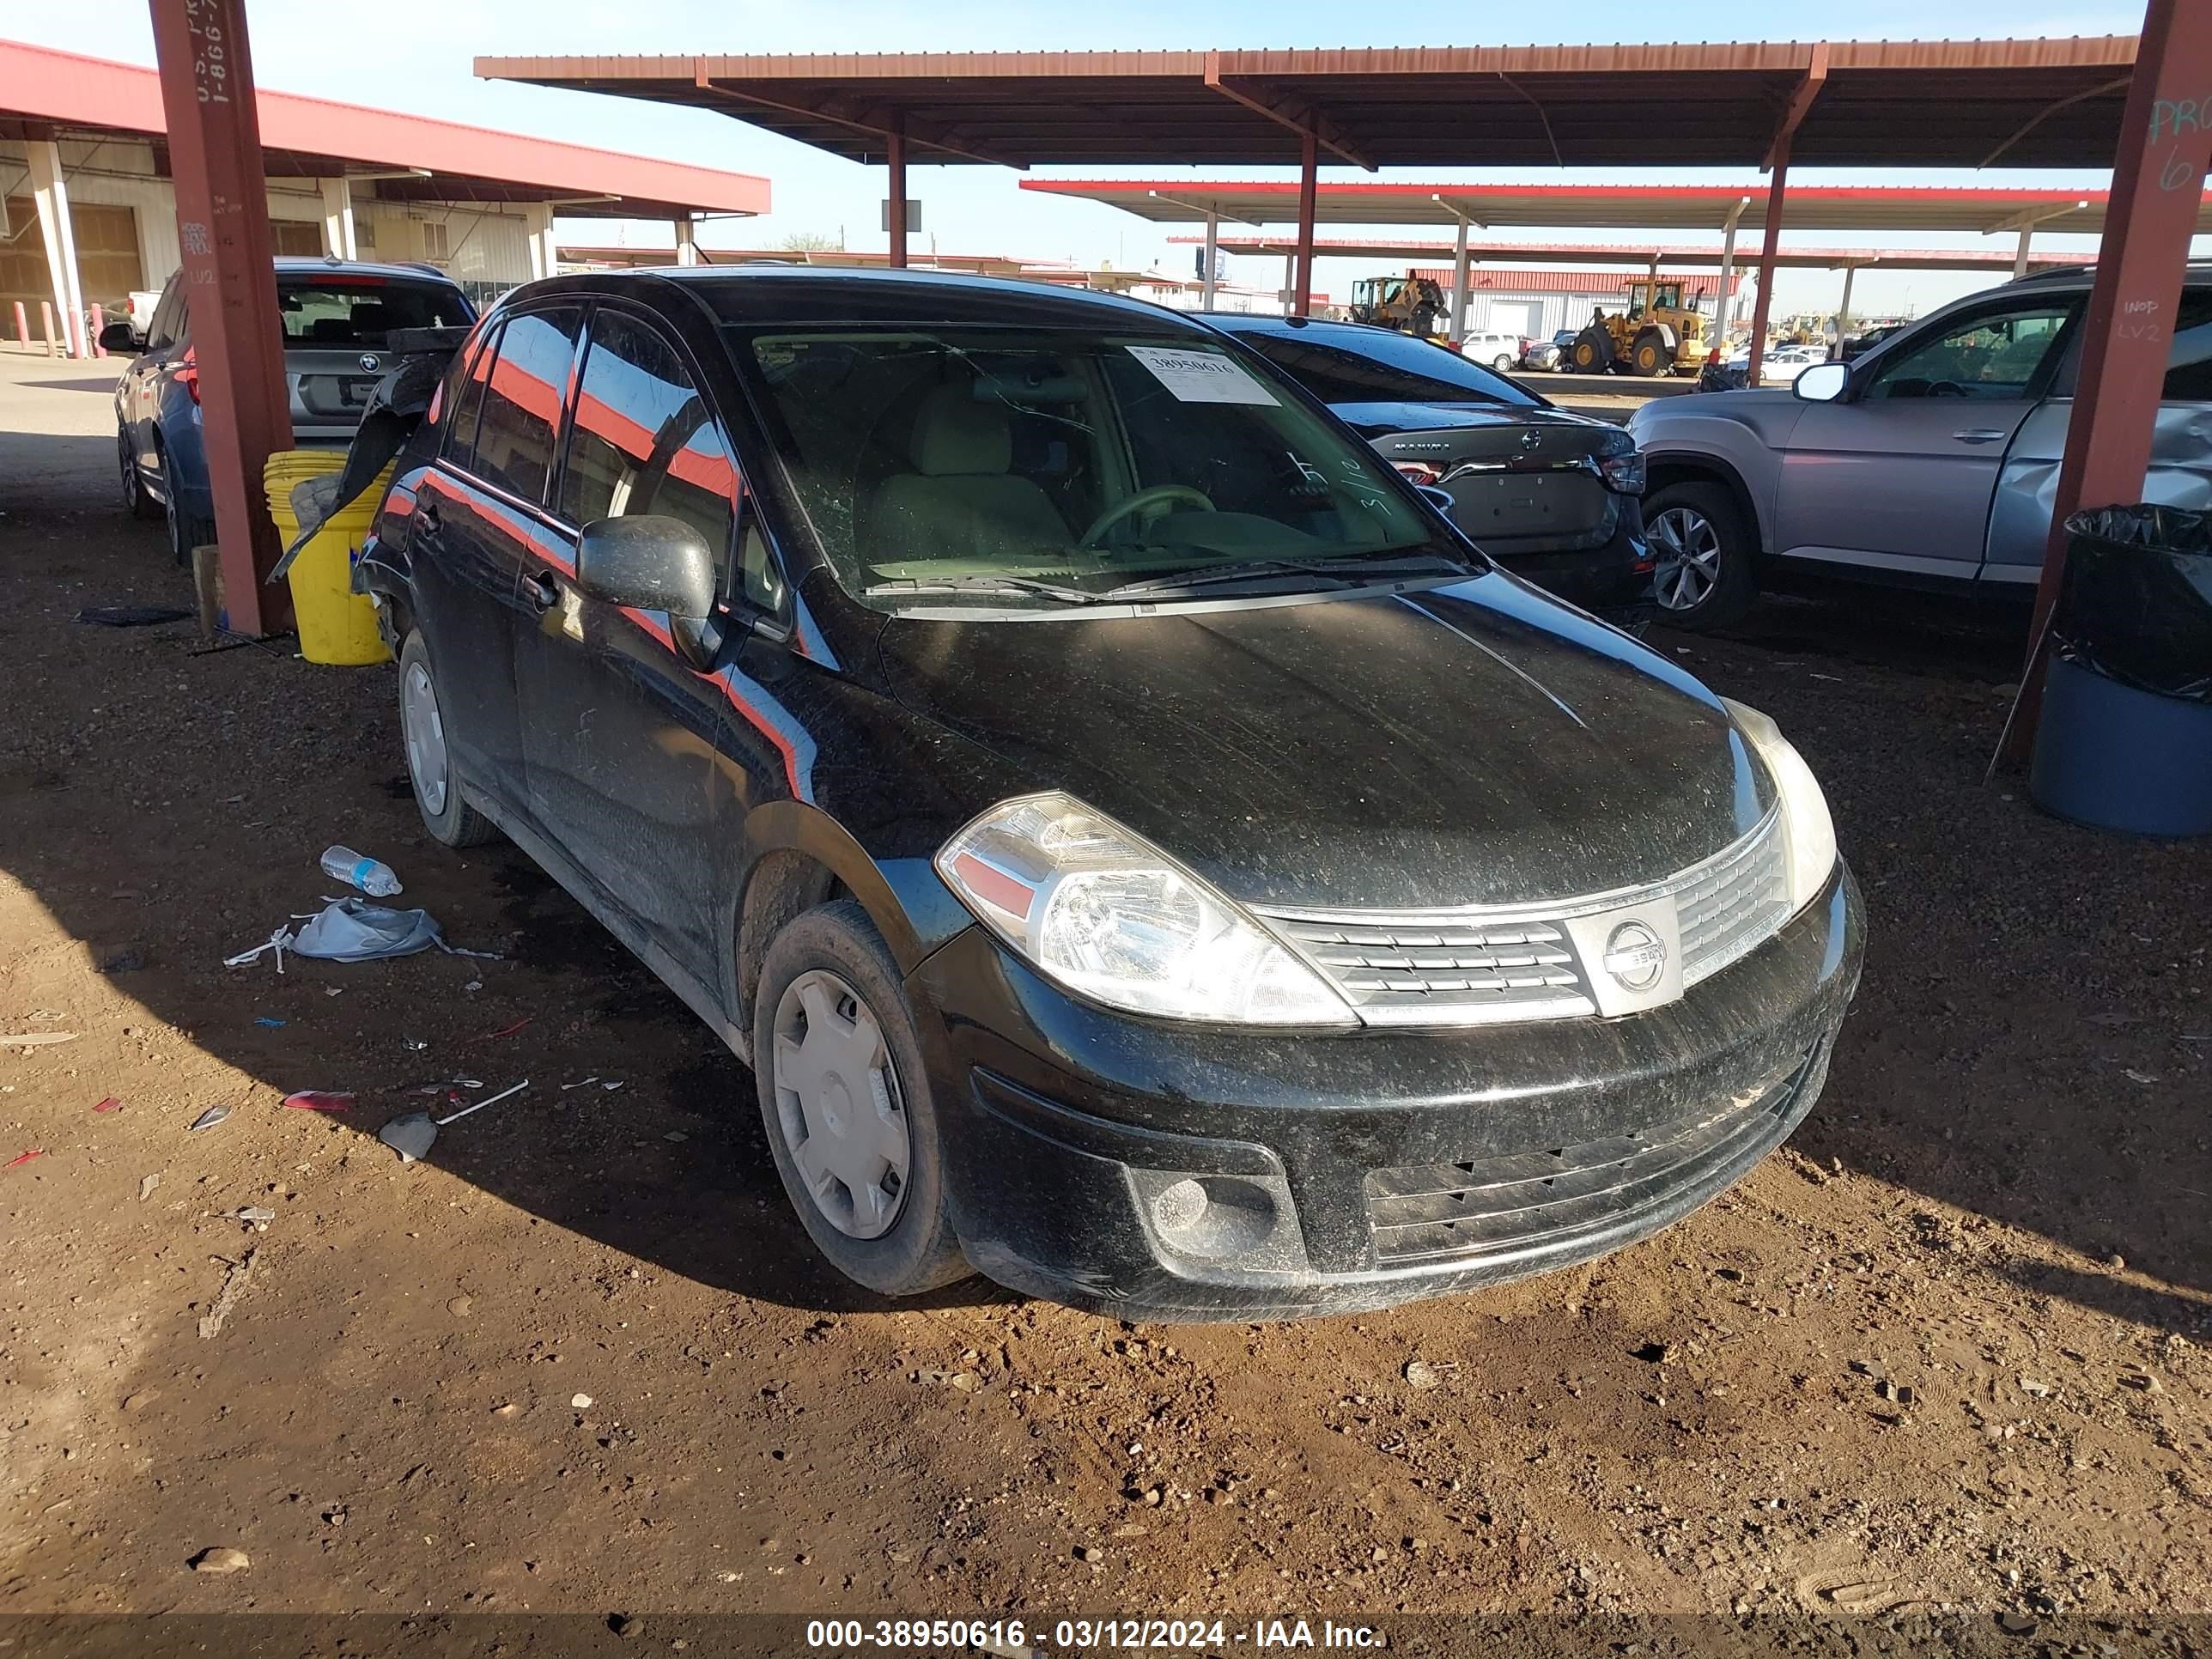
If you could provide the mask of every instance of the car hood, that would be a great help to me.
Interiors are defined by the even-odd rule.
[[[1771,790],[1712,694],[1652,652],[1499,572],[1424,592],[1171,608],[1137,617],[966,621],[894,617],[879,635],[880,669],[902,703],[981,744],[1041,789],[1064,789],[1140,832],[1240,901],[1291,907],[1378,908],[1522,902],[1601,891],[1662,878],[1718,851],[1759,821]]]
[[[1540,406],[1514,406],[1479,403],[1459,404],[1402,401],[1332,404],[1331,410],[1366,438],[1395,433],[1449,428],[1519,428],[1531,425],[1603,428],[1607,425],[1559,409]]]

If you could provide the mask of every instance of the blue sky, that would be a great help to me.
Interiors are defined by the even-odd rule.
[[[2142,21],[2142,3],[2039,5],[2030,0],[1865,0],[1820,17],[1731,0],[1686,9],[1591,0],[1552,11],[1522,3],[1403,8],[1308,0],[1217,0],[1206,6],[1144,0],[1083,8],[1059,0],[974,0],[965,4],[803,0],[386,0],[335,11],[318,0],[255,0],[249,13],[257,73],[263,85],[769,176],[777,205],[767,218],[704,227],[701,239],[712,247],[774,246],[793,233],[844,234],[852,247],[877,247],[884,175],[709,112],[475,80],[470,68],[475,54],[658,53],[1535,44],[1806,36],[1888,39],[2045,36],[2132,33]],[[1167,245],[1168,230],[1101,206],[1025,196],[1005,169],[917,167],[910,191],[923,200],[926,235],[942,250],[1188,270],[1192,251]],[[0,35],[149,64],[154,57],[146,0],[0,0]],[[1978,276],[1863,272],[1854,292],[1854,310],[1925,308],[1982,283]],[[1799,172],[1794,182],[2097,185],[2101,173]],[[1838,279],[1823,272],[1784,273],[1777,280],[1782,307],[1833,305]],[[1596,179],[1577,172],[1455,169],[1448,173],[1389,172],[1390,178]],[[1747,172],[1645,170],[1613,182],[1740,182]],[[1231,276],[1270,288],[1281,279],[1279,260],[1240,261]],[[1340,292],[1374,265],[1325,260],[1321,285]],[[1793,240],[1825,244],[1905,240],[1814,235]],[[1633,241],[1632,234],[1596,232],[1554,240]],[[665,227],[638,227],[632,240],[666,243]],[[576,228],[605,240],[603,226]]]

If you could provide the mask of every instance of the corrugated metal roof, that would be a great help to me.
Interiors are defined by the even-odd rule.
[[[772,191],[765,177],[709,169],[262,88],[256,101],[266,168],[272,176],[336,176],[358,166],[428,169],[431,178],[376,180],[376,192],[383,200],[564,201],[563,215],[672,217],[697,210],[755,215],[769,211]],[[21,137],[31,128],[161,137],[167,121],[156,70],[16,42],[0,41],[0,136]],[[574,198],[611,198],[578,204]]]
[[[1876,266],[1899,270],[2010,270],[2015,257],[2011,250],[1802,246],[1779,249],[1775,263],[1782,268],[1829,270]],[[1471,264],[1555,264],[1577,261],[1632,270],[1647,266],[1655,250],[1650,246],[1605,246],[1585,244],[1469,242]],[[1319,255],[1413,261],[1449,260],[1455,251],[1449,241],[1380,237],[1316,239]],[[1286,258],[1296,249],[1294,236],[1219,236],[1216,246],[1226,252]],[[1668,246],[1657,248],[1662,270],[1717,270],[1720,247]],[[2086,256],[2073,252],[2030,253],[2030,269],[2082,264]],[[1758,263],[1761,253],[1758,242],[1738,243],[1736,264],[1746,269]],[[1169,236],[1170,245],[1202,246],[1203,236],[1183,234]]]
[[[1762,165],[1793,100],[1818,84],[1794,132],[1793,161],[1800,166],[1957,165],[2107,166],[2114,154],[2135,38],[2105,36],[2042,40],[1606,45],[1509,47],[1423,46],[1345,50],[478,58],[478,75],[708,107],[855,160],[881,160],[890,130],[902,127],[914,160],[1031,165],[1278,164],[1297,158],[1301,124],[1316,130],[1329,156],[1364,165]]]

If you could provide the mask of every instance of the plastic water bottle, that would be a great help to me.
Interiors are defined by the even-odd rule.
[[[365,856],[344,846],[332,846],[321,855],[320,866],[330,878],[349,884],[373,896],[384,897],[401,893],[402,884],[392,870],[381,861]]]

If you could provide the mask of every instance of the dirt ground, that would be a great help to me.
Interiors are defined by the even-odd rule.
[[[88,604],[191,602],[153,526],[120,515],[106,369],[0,355],[0,1036],[75,1034],[74,1041],[0,1047],[0,1613],[157,1611],[969,1613],[1469,1610],[2156,1614],[2212,1611],[2212,1173],[2209,846],[2142,844],[2063,826],[1983,777],[2017,641],[1893,603],[1773,605],[1735,641],[1663,641],[1693,672],[1775,714],[1825,780],[1870,911],[1866,978],[1820,1108],[1789,1146],[1715,1206],[1588,1269],[1386,1314],[1292,1325],[1129,1328],[969,1282],[917,1306],[878,1304],[816,1266],[775,1182],[745,1072],[556,887],[508,848],[457,856],[425,842],[401,779],[392,670],[317,670],[274,644],[204,653],[191,623],[119,630],[71,620]],[[222,966],[332,889],[315,860],[334,841],[386,857],[456,942],[507,958]],[[526,1092],[447,1128],[427,1164],[403,1168],[374,1135],[422,1082],[461,1073]],[[348,1113],[283,1109],[302,1089],[354,1091]],[[228,1576],[186,1567],[218,1546],[251,1559]]]

